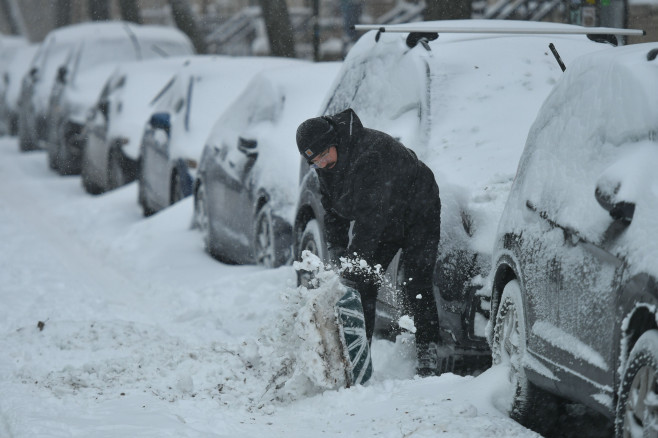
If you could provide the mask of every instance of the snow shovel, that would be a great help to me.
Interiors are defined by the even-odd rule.
[[[336,321],[339,331],[339,338],[342,345],[343,357],[346,364],[346,371],[347,387],[357,384],[364,384],[369,380],[372,374],[372,363],[369,344],[366,335],[364,314],[359,292],[352,288],[346,287],[347,291],[338,302],[334,306]]]

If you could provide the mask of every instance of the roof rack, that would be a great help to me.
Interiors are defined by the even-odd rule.
[[[647,33],[641,29],[626,29],[606,27],[588,27],[572,25],[525,27],[503,27],[498,25],[490,27],[484,26],[476,26],[472,27],[464,26],[447,26],[439,24],[426,23],[414,24],[380,25],[357,25],[353,26],[355,30],[360,31],[376,30],[380,33],[387,32],[398,32],[405,33],[409,32],[420,33],[472,33],[495,34],[519,34],[530,35],[534,34],[539,35],[545,34],[558,35],[609,35],[632,36],[643,36]]]

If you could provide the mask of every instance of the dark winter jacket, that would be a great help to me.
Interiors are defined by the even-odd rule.
[[[415,153],[387,134],[376,130],[365,128],[353,110],[349,109],[327,118],[335,125],[339,138],[337,164],[331,169],[316,169],[319,178],[323,205],[325,209],[325,236],[330,249],[347,248],[349,254],[355,252],[369,262],[378,263],[373,257],[380,243],[394,243],[403,248],[409,230],[416,222],[431,219],[434,225],[429,232],[438,233],[440,210],[439,190],[432,171],[416,157]],[[350,221],[354,221],[352,240],[348,247]],[[429,229],[425,226],[416,228]]]

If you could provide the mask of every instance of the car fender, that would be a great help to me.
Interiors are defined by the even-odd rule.
[[[194,183],[194,178],[184,159],[180,158],[176,160],[172,170],[179,176],[182,186],[184,196],[188,196],[193,193]],[[170,182],[170,186],[173,182],[173,176]],[[174,188],[171,186],[170,190]],[[172,176],[174,174],[172,171]]]
[[[522,293],[525,293],[525,286],[523,278],[519,274],[520,272],[518,259],[513,251],[506,249],[501,249],[495,253],[496,257],[494,267],[491,271],[490,277],[486,280],[491,292],[491,316],[487,325],[486,332],[487,340],[491,346],[493,330],[499,304],[505,285],[514,279],[518,280]],[[523,308],[524,313],[526,313],[526,305],[524,299]]]

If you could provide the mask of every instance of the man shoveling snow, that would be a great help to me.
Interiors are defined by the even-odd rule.
[[[385,133],[363,127],[354,110],[348,109],[338,114],[308,119],[298,127],[296,139],[299,152],[317,172],[325,215],[324,219],[325,237],[332,263],[338,266],[343,257],[348,254],[361,261],[347,269],[341,269],[341,282],[346,288],[346,312],[342,312],[342,304],[338,306],[340,324],[349,323],[345,336],[355,331],[349,324],[355,323],[359,300],[362,305],[366,344],[370,344],[374,332],[376,303],[381,277],[372,266],[387,267],[401,248],[406,279],[404,289],[416,329],[417,373],[422,376],[436,375],[438,366],[436,352],[438,336],[438,316],[432,286],[432,276],[437,254],[440,235],[440,204],[439,190],[432,171],[416,157],[415,153]],[[349,234],[350,224],[352,228],[351,240]]]

